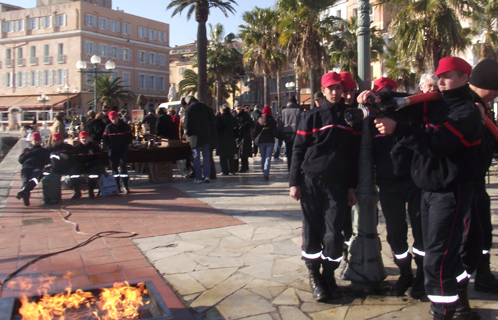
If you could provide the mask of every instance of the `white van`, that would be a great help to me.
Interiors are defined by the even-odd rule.
[[[157,115],[160,108],[164,108],[166,112],[170,107],[174,107],[176,109],[177,113],[179,112],[181,105],[181,101],[174,101],[170,102],[162,103],[156,108],[156,113]]]

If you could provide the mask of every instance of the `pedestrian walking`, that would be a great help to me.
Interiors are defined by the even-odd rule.
[[[269,176],[271,163],[271,159],[274,145],[277,134],[276,122],[272,115],[272,111],[270,106],[264,106],[262,114],[255,123],[255,129],[253,135],[255,145],[258,147],[261,155],[261,167],[263,174],[265,180],[269,180]]]

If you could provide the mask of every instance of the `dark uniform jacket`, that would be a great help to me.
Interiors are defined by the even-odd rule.
[[[73,148],[73,164],[78,165],[89,166],[100,165],[101,161],[101,151],[100,147],[91,142],[90,141],[87,145],[79,144]]]
[[[494,154],[497,150],[498,143],[496,139],[489,129],[486,128],[483,123],[482,127],[483,131],[482,143],[477,155],[475,167],[476,165],[477,174],[475,180],[481,182],[485,182],[485,177],[488,171],[493,159]],[[473,92],[474,102],[482,105],[485,109],[486,114],[488,117],[490,113],[490,109],[475,92],[474,94]]]
[[[345,184],[349,187],[356,187],[358,176],[358,163],[359,145],[361,133],[360,128],[361,124],[350,127],[344,119],[344,110],[348,107],[341,102],[334,104],[325,99],[321,106],[304,113],[297,129],[289,177],[289,186],[300,186],[303,180],[303,174],[308,174],[324,180]]]
[[[49,149],[52,169],[52,172],[58,174],[63,174],[67,172],[71,168],[73,159],[72,155],[73,151],[73,146],[69,144],[63,142],[59,145],[56,145]]]
[[[462,182],[473,180],[477,172],[475,164],[477,153],[481,147],[483,134],[480,111],[474,103],[469,86],[466,85],[462,87],[442,92],[443,100],[433,101],[428,102],[425,109],[422,104],[410,106],[410,109],[419,110],[421,115],[422,128],[416,128],[402,121],[397,123],[394,133],[400,144],[414,151],[414,156],[411,171],[412,179],[419,188],[428,191],[435,191],[442,190]]]
[[[150,133],[152,134],[156,134],[156,129],[157,117],[153,114],[149,114],[143,119],[143,123],[145,123],[149,125]]]
[[[97,119],[92,119],[87,125],[87,129],[91,139],[94,142],[100,144],[106,125],[103,120]]]
[[[20,164],[21,164],[23,168],[42,168],[50,162],[50,154],[48,150],[38,145],[36,145],[29,148],[25,148],[20,155],[18,160]]]
[[[118,123],[119,124],[115,125],[113,123],[109,123],[106,127],[104,132],[103,139],[104,146],[112,150],[122,151],[126,150],[127,146],[132,142],[133,138],[130,126],[120,119]]]

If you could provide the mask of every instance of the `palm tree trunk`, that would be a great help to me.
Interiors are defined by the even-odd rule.
[[[197,47],[198,69],[198,100],[205,103],[207,102],[207,44],[206,25],[206,21],[198,21],[197,43]]]
[[[263,105],[270,105],[270,78],[268,75],[264,75],[263,77],[264,81],[264,91],[263,89],[264,94],[263,101]]]
[[[282,103],[281,100],[282,97],[281,92],[281,80],[280,71],[277,71],[276,83],[277,89],[277,110],[275,111],[279,112],[282,106],[281,103]]]
[[[309,74],[310,80],[310,109],[312,109],[315,107],[314,102],[314,94],[316,90],[316,71],[314,68],[310,68],[310,76]]]
[[[300,82],[301,78],[299,73],[300,72],[296,71],[295,78],[296,81],[295,82],[296,98],[299,105],[300,103],[300,99],[301,99],[300,95],[301,89]],[[297,70],[296,68],[295,70]]]

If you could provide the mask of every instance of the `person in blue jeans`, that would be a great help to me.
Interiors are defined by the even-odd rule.
[[[271,160],[274,144],[275,139],[277,135],[277,125],[275,120],[272,116],[272,111],[270,106],[264,106],[262,116],[256,121],[255,125],[255,129],[253,134],[253,138],[254,142],[258,145],[261,155],[261,164],[264,177],[265,180],[269,180],[269,175]]]
[[[192,96],[187,96],[185,99],[187,106],[185,113],[184,123],[185,127],[185,134],[191,146],[193,157],[193,164],[195,175],[194,183],[210,182],[211,170],[211,148],[215,146],[217,141],[216,132],[215,119],[213,111],[205,104],[200,102]],[[203,159],[202,168],[202,172],[201,169],[201,153]],[[204,181],[202,178],[202,173],[204,176]]]

